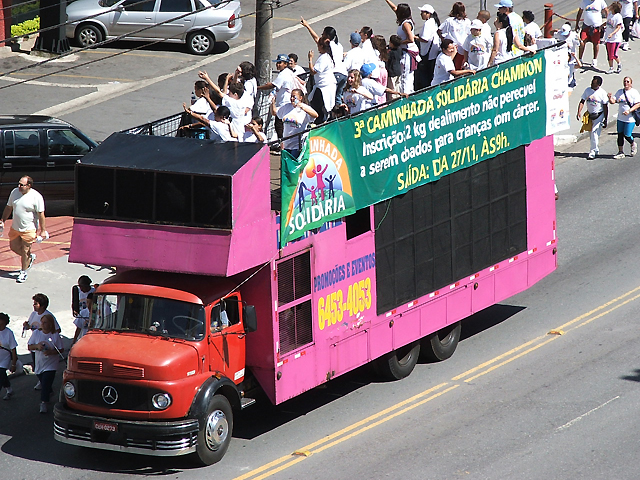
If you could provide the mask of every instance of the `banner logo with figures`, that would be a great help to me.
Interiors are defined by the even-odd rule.
[[[307,141],[299,158],[295,159],[284,150],[282,156],[282,170],[283,174],[282,191],[283,202],[288,199],[288,203],[282,212],[286,212],[284,225],[281,229],[281,241],[282,245],[303,235],[306,231],[318,228],[328,221],[338,219],[355,212],[351,184],[345,159],[338,148],[328,139],[312,135]],[[288,178],[288,182],[284,181],[285,171]]]

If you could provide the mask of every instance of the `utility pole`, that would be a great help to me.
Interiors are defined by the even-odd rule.
[[[255,64],[258,75],[258,84],[263,84],[271,81],[272,61],[271,45],[273,28],[272,24],[274,0],[256,0],[256,19],[255,42]]]

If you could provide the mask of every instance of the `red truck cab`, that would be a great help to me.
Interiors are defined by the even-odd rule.
[[[101,448],[167,456],[194,453],[203,464],[211,464],[222,458],[228,446],[232,429],[232,408],[242,408],[245,373],[245,333],[255,329],[255,313],[243,304],[239,292],[231,292],[233,285],[228,280],[212,277],[191,277],[161,272],[127,271],[110,278],[95,292],[93,325],[90,331],[72,349],[63,380],[63,402],[56,407],[55,434],[57,440],[76,445],[101,443]]]

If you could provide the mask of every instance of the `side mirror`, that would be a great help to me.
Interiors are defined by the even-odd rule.
[[[251,332],[255,332],[257,329],[257,318],[255,310],[255,306],[251,305],[246,305],[244,308],[244,328],[247,333]]]

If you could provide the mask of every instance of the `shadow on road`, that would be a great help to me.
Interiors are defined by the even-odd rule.
[[[6,454],[21,458],[57,465],[99,472],[107,472],[134,475],[173,475],[197,467],[188,457],[152,457],[90,449],[60,444],[53,439],[52,414],[38,415],[39,392],[34,392],[35,376],[17,378],[13,384],[16,394],[11,401],[0,404],[0,415],[4,419],[0,424],[0,435],[10,438],[2,446],[2,451]],[[274,407],[263,394],[255,405],[236,416],[233,434],[233,438],[248,440],[254,439],[372,383],[380,382],[369,365],[365,365],[283,403]],[[461,340],[468,339],[505,321],[525,308],[520,306],[494,305],[474,315],[463,321]],[[62,372],[58,372],[54,388],[60,388]],[[640,369],[633,379],[640,382]],[[20,406],[12,413],[12,408],[18,401]],[[29,421],[25,423],[23,415],[29,415]]]

